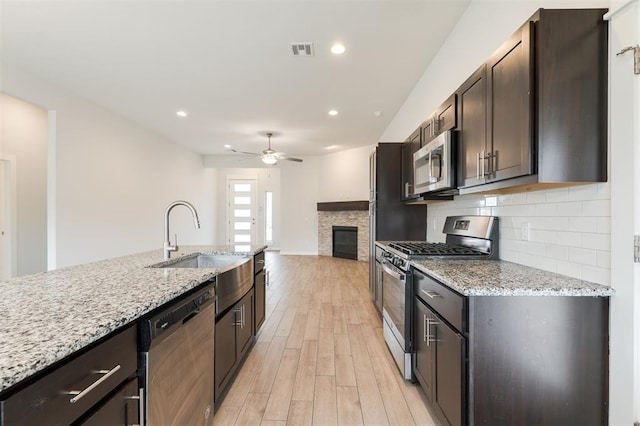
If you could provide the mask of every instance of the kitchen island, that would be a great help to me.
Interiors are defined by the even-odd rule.
[[[3,320],[0,326],[0,396],[6,395],[30,378],[35,376],[113,332],[133,323],[143,315],[193,289],[216,276],[220,270],[216,268],[152,268],[148,266],[163,263],[163,254],[161,249],[147,252],[15,278],[0,282],[1,299],[0,304]],[[249,251],[236,252],[233,246],[183,246],[167,263],[195,253],[228,254],[251,256],[264,250],[266,246],[251,246]]]

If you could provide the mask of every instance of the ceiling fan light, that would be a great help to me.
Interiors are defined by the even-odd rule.
[[[269,165],[273,165],[277,163],[277,159],[275,156],[271,155],[265,155],[264,157],[263,155],[262,162],[265,164]]]

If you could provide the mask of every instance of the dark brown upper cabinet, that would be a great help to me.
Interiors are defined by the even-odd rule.
[[[452,129],[456,127],[456,103],[457,95],[453,94],[433,113],[428,117],[422,125],[422,145],[426,144],[436,136],[445,131]]]
[[[414,182],[413,159],[413,154],[421,148],[422,128],[418,127],[402,145],[401,152],[402,193],[402,200],[406,202],[416,198],[417,194],[414,194]]]
[[[607,140],[606,136],[607,92],[607,23],[601,18],[607,9],[540,9],[489,58],[456,92],[458,98],[457,125],[460,134],[458,179],[460,193],[516,191],[591,182],[604,182],[607,178]]]

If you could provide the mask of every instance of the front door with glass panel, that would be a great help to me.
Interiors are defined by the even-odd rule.
[[[250,179],[230,179],[228,187],[228,204],[229,244],[234,246],[237,251],[245,251],[249,250],[251,245],[256,243],[256,234],[255,230],[256,218],[256,180]]]

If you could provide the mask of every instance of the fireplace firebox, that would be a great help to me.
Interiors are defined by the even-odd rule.
[[[358,228],[351,226],[332,226],[332,253],[334,257],[356,260],[358,259],[358,243],[357,245],[358,238],[357,234]]]

